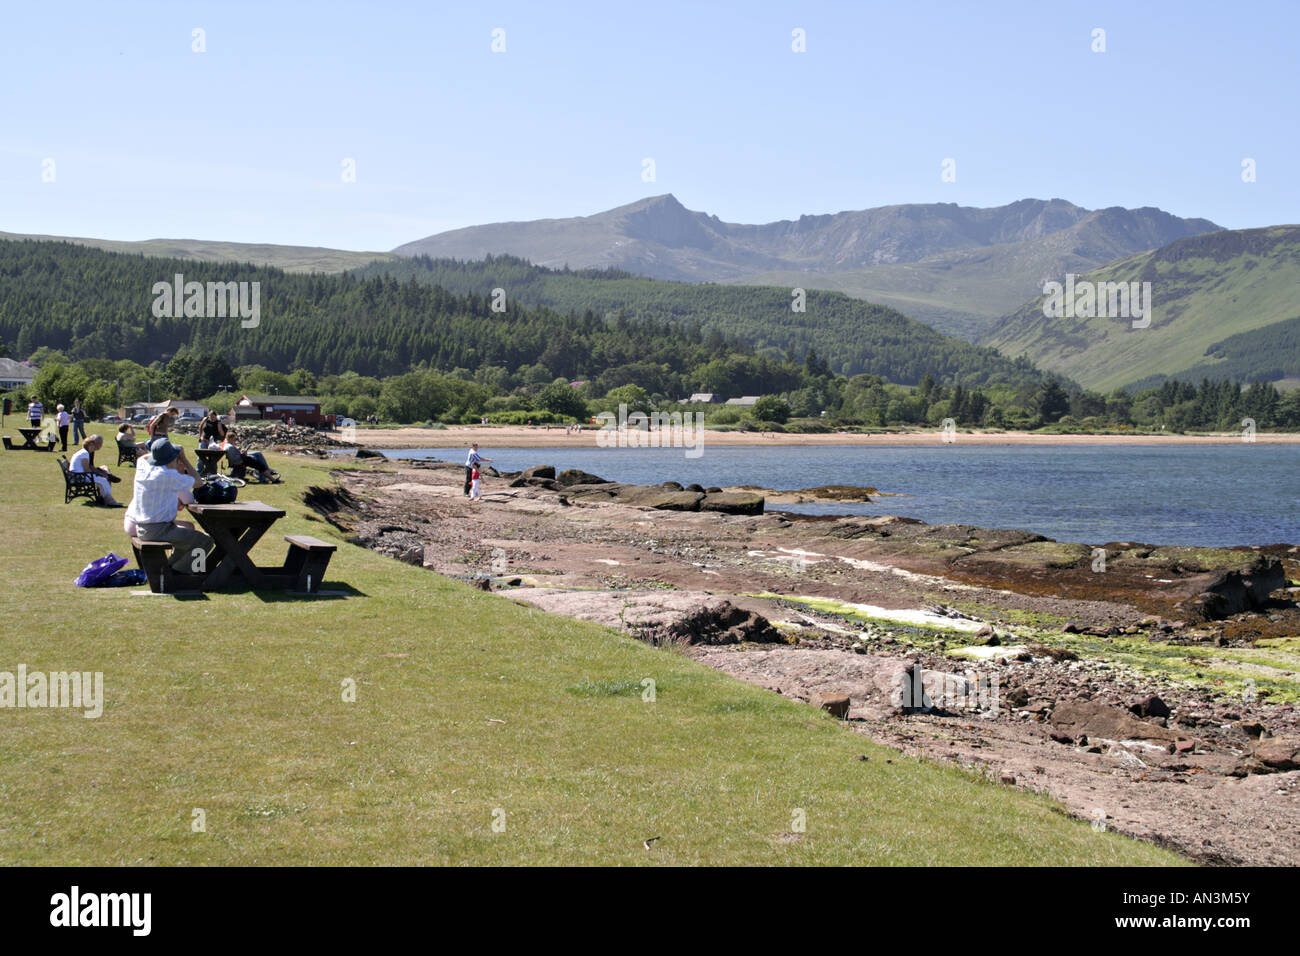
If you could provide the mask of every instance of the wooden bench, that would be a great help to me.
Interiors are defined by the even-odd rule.
[[[60,456],[58,461],[65,483],[65,504],[70,502],[76,497],[86,497],[94,501],[99,501],[99,491],[93,474],[82,472],[72,472],[66,456]]]
[[[306,535],[285,535],[284,540],[290,544],[283,571],[292,577],[292,590],[313,593],[318,591],[328,566],[337,546]]]
[[[14,450],[13,441],[11,436],[6,435],[2,437],[3,445],[6,450]]]
[[[131,544],[138,565],[146,574],[150,590],[155,593],[177,593],[199,591],[204,574],[186,574],[176,571],[169,563],[174,544],[167,541],[147,541],[132,536]]]

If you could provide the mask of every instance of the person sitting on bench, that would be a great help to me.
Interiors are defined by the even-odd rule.
[[[120,451],[124,456],[129,450],[137,456],[141,451],[145,450],[145,446],[137,442],[134,428],[129,422],[119,425],[115,439]]]
[[[278,483],[280,479],[279,473],[271,470],[262,453],[239,449],[235,443],[238,436],[235,428],[229,428],[226,433],[226,440],[221,444],[226,453],[232,477],[244,479],[247,467],[252,466],[260,481],[267,483]]]
[[[171,559],[172,568],[181,573],[194,573],[196,552],[210,553],[214,543],[211,538],[187,522],[177,522],[176,517],[183,496],[189,496],[203,481],[187,459],[183,450],[161,436],[157,436],[148,455],[138,460],[132,500],[125,517],[124,526],[128,528],[134,523],[136,537],[143,541],[168,541],[174,544]]]
[[[99,494],[98,502],[109,507],[121,507],[121,503],[115,500],[111,492],[110,474],[107,468],[103,466],[96,467],[93,462],[93,454],[104,444],[100,435],[90,435],[83,440],[81,449],[75,453],[69,463],[69,472],[92,474]]]

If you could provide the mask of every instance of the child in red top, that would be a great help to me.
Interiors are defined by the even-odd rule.
[[[481,500],[481,474],[479,465],[475,462],[471,472],[471,487],[470,496],[471,500]]]

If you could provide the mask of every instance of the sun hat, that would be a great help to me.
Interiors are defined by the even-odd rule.
[[[160,438],[152,444],[150,451],[151,457],[155,465],[166,466],[179,456],[181,449],[164,438]]]

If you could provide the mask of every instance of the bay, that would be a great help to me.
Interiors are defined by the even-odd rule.
[[[1037,446],[966,446],[956,443],[931,447],[706,447],[699,458],[687,458],[681,448],[481,448],[501,471],[515,471],[538,464],[581,469],[621,483],[654,484],[669,480],[712,486],[755,485],[784,491],[833,484],[872,486],[887,494],[867,504],[827,503],[771,506],[775,509],[823,514],[904,515],[932,523],[950,522],[1033,531],[1058,540],[1098,544],[1113,541],[1214,546],[1300,543],[1300,450],[1290,445],[1161,446],[1155,445]],[[391,457],[432,458],[464,462],[464,447],[388,450]]]

